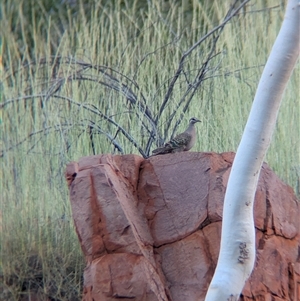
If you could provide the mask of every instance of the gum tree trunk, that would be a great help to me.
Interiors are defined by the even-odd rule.
[[[221,247],[217,267],[206,296],[206,301],[237,300],[243,288],[253,269],[255,258],[255,237],[253,215],[253,203],[258,179],[263,161],[271,140],[284,91],[299,56],[299,14],[300,8],[298,0],[289,0],[287,7],[284,21],[261,77],[252,107],[233,165],[229,180],[224,203]]]

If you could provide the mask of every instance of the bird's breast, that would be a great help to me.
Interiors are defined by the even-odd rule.
[[[196,141],[196,132],[194,127],[191,134],[190,132],[191,138],[188,144],[187,145],[185,150],[187,151],[191,149],[194,145]]]

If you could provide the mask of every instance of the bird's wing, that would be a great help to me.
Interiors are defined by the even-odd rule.
[[[164,154],[172,152],[178,150],[184,151],[189,144],[192,139],[192,135],[186,132],[185,132],[176,136],[168,142],[162,147],[160,147],[152,151],[152,153],[153,155]]]
[[[180,148],[184,147],[188,145],[192,138],[192,135],[189,134],[185,132],[176,136],[167,143],[168,144],[170,144],[174,149],[176,148]]]

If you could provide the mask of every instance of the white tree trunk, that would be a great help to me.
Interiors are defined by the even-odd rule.
[[[206,301],[237,300],[243,288],[253,269],[255,258],[255,234],[253,216],[253,203],[258,180],[263,160],[269,146],[275,126],[280,105],[285,88],[299,56],[299,16],[300,6],[298,0],[289,0],[283,24],[279,33],[261,77],[249,117],[232,167],[224,202],[221,248],[216,270],[206,296]]]

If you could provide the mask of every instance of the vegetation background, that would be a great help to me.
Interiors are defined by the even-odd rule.
[[[84,262],[72,222],[67,186],[64,177],[64,168],[68,162],[90,154],[111,153],[134,153],[148,155],[150,150],[174,133],[183,130],[192,115],[203,120],[197,128],[199,138],[193,150],[221,152],[236,151],[255,93],[259,78],[283,20],[286,1],[263,0],[251,1],[216,35],[204,40],[185,60],[184,67],[163,110],[161,108],[183,53],[224,19],[232,1],[179,0],[175,1],[141,1],[135,0],[91,1],[3,0],[1,4],[0,39],[0,136],[1,186],[0,231],[0,300],[31,300],[34,296],[39,300],[80,300]],[[286,90],[275,133],[266,160],[274,171],[299,194],[300,161],[299,156],[300,132],[299,63]]]

